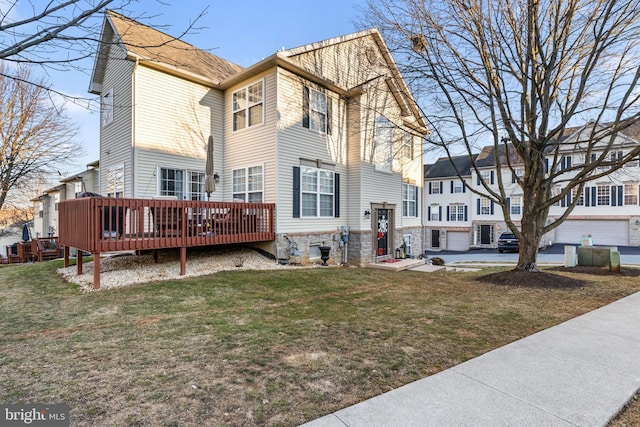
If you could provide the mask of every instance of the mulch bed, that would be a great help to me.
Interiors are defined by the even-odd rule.
[[[577,266],[575,267],[555,267],[542,271],[530,272],[518,270],[513,270],[488,274],[477,278],[476,280],[491,284],[519,287],[546,288],[567,289],[585,287],[588,283],[588,281],[558,274],[551,273],[550,271],[555,271],[569,273],[597,275],[605,275],[618,276],[607,268],[588,266]],[[635,277],[640,276],[640,269],[627,268],[621,270],[620,276]]]

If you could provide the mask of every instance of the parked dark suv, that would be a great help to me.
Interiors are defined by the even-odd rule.
[[[503,253],[505,251],[512,251],[519,252],[519,241],[513,233],[509,232],[505,232],[500,235],[498,239],[498,249],[499,253]]]

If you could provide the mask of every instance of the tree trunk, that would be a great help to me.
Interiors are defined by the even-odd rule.
[[[541,197],[547,197],[542,194],[537,194],[533,191],[531,191],[523,197],[523,208],[520,231],[519,242],[519,257],[516,269],[527,271],[537,271],[537,255],[548,214],[548,209],[541,209],[537,199]],[[525,185],[533,186],[537,184],[532,173]]]

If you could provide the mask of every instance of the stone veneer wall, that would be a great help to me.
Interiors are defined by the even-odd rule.
[[[276,237],[277,259],[286,260],[290,263],[304,265],[321,262],[320,257],[310,257],[310,246],[315,245],[322,245],[331,246],[330,258],[327,264],[334,265],[343,265],[346,251],[347,263],[351,265],[364,266],[368,263],[373,261],[372,233],[369,229],[365,231],[350,231],[349,240],[345,245],[341,240],[339,231],[313,234],[281,234]],[[403,244],[403,238],[406,234],[411,236],[411,255],[415,257],[423,253],[422,227],[416,227],[395,230],[393,247],[390,256],[394,256],[395,249]],[[297,255],[291,255],[291,246],[297,247]]]

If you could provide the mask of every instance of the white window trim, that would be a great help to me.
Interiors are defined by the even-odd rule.
[[[510,215],[522,215],[522,203],[523,197],[519,195],[515,195],[517,196],[511,196],[510,199],[510,210],[509,208]],[[514,208],[517,208],[517,211],[514,211]],[[517,200],[517,204],[513,202]]]
[[[332,170],[319,168],[308,166],[300,166],[300,218],[335,218],[335,205],[336,201],[335,194],[335,172]],[[315,171],[316,173],[316,191],[304,191],[302,179],[303,178],[305,169]],[[304,207],[304,194],[316,194],[316,211],[315,215],[306,215]],[[320,191],[320,172],[326,172],[330,173],[332,180],[332,189],[331,193],[323,192]],[[332,200],[332,210],[331,215],[321,215],[321,196],[331,196]]]
[[[309,129],[314,130],[318,132],[326,134],[328,126],[329,119],[328,114],[328,102],[330,102],[328,95],[325,93],[309,87]],[[313,108],[312,97],[314,94],[318,94],[324,97],[324,111],[319,110]],[[324,128],[322,129],[318,128],[314,126],[314,120],[312,120],[312,112],[320,114],[324,116]]]
[[[257,164],[249,166],[246,167],[236,168],[232,170],[232,193],[234,200],[236,195],[241,194],[244,196],[244,201],[247,202],[249,201],[249,194],[261,194],[260,200],[261,199],[260,203],[264,202],[265,171],[265,167],[264,164]],[[249,190],[249,169],[259,167],[261,168],[260,177],[261,175],[261,185],[260,190]],[[240,170],[245,170],[245,176],[244,189],[241,191],[237,191],[233,188],[234,184],[233,180],[234,172]]]
[[[417,190],[417,186],[409,183],[402,183],[402,213],[403,217],[416,217],[418,208],[418,201],[416,195]],[[409,208],[412,203],[413,211]],[[405,210],[405,205],[406,207],[406,213]],[[405,195],[407,196],[405,199]]]
[[[479,215],[491,215],[491,201],[488,197],[482,196],[480,198],[480,210]]]
[[[103,127],[108,125],[112,123],[114,118],[114,89],[112,88],[103,94],[101,98],[102,102],[101,115],[101,124]]]
[[[183,175],[182,190],[182,197],[184,198],[178,200],[192,200],[192,194],[191,190],[190,185],[192,181],[190,180],[192,172],[202,174],[203,178],[205,173],[203,170],[187,169],[189,168],[172,167],[164,165],[157,165],[157,188],[156,192],[157,196],[162,197],[167,195],[162,195],[162,169],[182,171]],[[202,192],[203,193],[197,193],[203,198],[198,200],[206,200],[206,193]],[[204,182],[201,187],[204,189]]]
[[[389,119],[381,115],[380,115],[375,118],[374,137],[374,162],[375,170],[378,171],[391,173],[393,168],[393,128]],[[383,120],[388,127],[382,128]]]
[[[265,124],[265,103],[266,83],[265,79],[260,79],[249,84],[233,92],[231,96],[231,106],[232,112],[231,116],[232,122],[232,132],[238,132],[253,127]],[[249,102],[249,88],[259,83],[262,83],[262,92],[261,101],[252,103]],[[253,125],[250,124],[250,108],[256,106],[262,104],[261,122]],[[246,104],[243,108],[235,109],[233,103],[235,94],[243,91],[245,92],[245,102]],[[235,129],[235,113],[245,110],[245,126],[239,129]]]
[[[124,164],[120,163],[106,169],[106,183],[105,192],[108,197],[116,197],[116,198],[124,196]],[[123,179],[120,180],[121,188],[118,188],[118,180],[115,174],[118,172],[119,170]],[[117,195],[120,194],[120,196]]]

